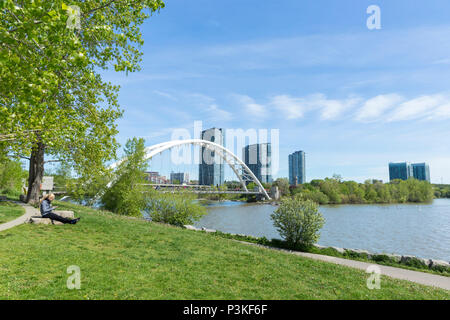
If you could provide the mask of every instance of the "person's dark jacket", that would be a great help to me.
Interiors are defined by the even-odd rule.
[[[47,214],[52,212],[55,208],[54,209],[51,205],[51,203],[48,199],[44,199],[46,200],[43,200],[40,206],[41,215],[44,216]]]

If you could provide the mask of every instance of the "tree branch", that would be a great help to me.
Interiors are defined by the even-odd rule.
[[[58,160],[49,160],[43,162],[45,163],[51,163],[60,162],[64,161],[60,159]]]
[[[112,0],[107,3],[96,8],[92,9],[89,11],[85,13],[80,14],[83,16],[83,17],[89,15],[94,12],[102,9],[108,7],[116,1],[117,0]]]

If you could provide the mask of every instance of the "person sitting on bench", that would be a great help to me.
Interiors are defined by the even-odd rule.
[[[42,199],[41,200],[40,208],[41,214],[43,218],[47,218],[61,222],[65,224],[76,224],[80,219],[81,218],[71,219],[62,217],[52,212],[57,207],[53,207],[52,208],[51,203],[55,198],[54,194],[50,193],[51,194],[44,195]]]

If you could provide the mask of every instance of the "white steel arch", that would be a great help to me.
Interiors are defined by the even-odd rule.
[[[207,140],[197,139],[189,139],[185,140],[175,140],[162,143],[145,148],[145,160],[148,160],[164,151],[177,147],[185,145],[195,145],[206,148],[217,153],[232,169],[238,178],[245,191],[248,191],[245,181],[244,176],[251,178],[257,185],[260,191],[267,199],[271,199],[258,179],[245,163],[229,150],[218,144]],[[110,166],[110,169],[114,169],[127,159],[125,158],[115,163]],[[238,173],[240,168],[242,170],[242,174]]]

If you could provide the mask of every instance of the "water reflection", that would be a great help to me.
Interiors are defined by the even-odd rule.
[[[326,220],[319,242],[320,245],[363,249],[375,252],[382,252],[414,255],[426,258],[440,259],[450,261],[450,199],[437,199],[432,204],[364,205],[321,206],[320,209]],[[262,236],[269,238],[280,238],[272,223],[269,215],[277,208],[271,205],[249,204],[231,201],[210,204],[207,206],[209,214],[196,224],[196,226],[215,229],[225,232]]]

